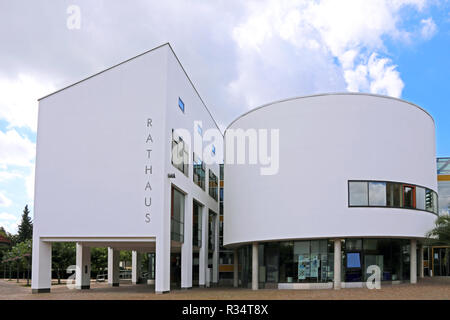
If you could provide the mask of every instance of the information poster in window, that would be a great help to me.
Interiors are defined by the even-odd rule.
[[[309,277],[310,271],[310,259],[309,255],[299,255],[298,258],[298,278],[299,280],[303,280]]]
[[[324,281],[327,279],[327,275],[329,270],[327,256],[326,254],[322,254],[321,257],[320,264],[321,276],[321,280]]]
[[[313,255],[311,261],[311,272],[310,276],[313,278],[317,278],[318,277],[319,263],[320,263],[319,256],[317,255]]]

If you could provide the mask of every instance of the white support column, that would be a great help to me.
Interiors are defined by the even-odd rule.
[[[233,285],[234,287],[238,287],[238,250],[236,247],[234,250],[234,256],[233,260],[234,266],[233,273],[234,271],[233,278]]]
[[[193,249],[192,237],[193,221],[193,199],[191,194],[186,194],[185,196],[184,229],[184,240],[181,249],[181,288],[186,289],[192,288],[192,271]]]
[[[111,286],[119,286],[120,272],[119,266],[120,260],[120,251],[115,249],[111,247],[108,247],[108,284]]]
[[[142,257],[141,253],[140,253],[135,250],[133,250],[132,253],[132,284],[136,284],[140,282],[141,278]]]
[[[420,245],[419,254],[420,254],[419,259],[419,265],[420,269],[419,272],[420,278],[424,278],[424,258],[423,260],[424,254],[424,249],[423,245]]]
[[[202,244],[199,253],[199,286],[203,288],[206,284],[206,274],[208,263],[208,210],[203,206],[201,207],[202,223]]]
[[[259,272],[259,268],[258,261],[259,263],[258,254],[258,243],[256,242],[255,241],[252,245],[252,290],[258,290]]]
[[[341,239],[335,239],[334,242],[334,289],[337,290],[341,289],[341,262],[342,264],[341,257],[342,259],[341,252]]]
[[[91,264],[90,248],[86,246],[79,242],[76,242],[76,276],[75,280],[76,284],[76,289],[90,289]]]
[[[161,294],[166,293],[170,291],[170,233],[167,235],[169,239],[159,238],[156,239],[156,251],[155,284],[155,294]],[[166,247],[165,243],[165,239],[168,244]]]
[[[214,244],[213,259],[212,264],[213,262],[213,268],[212,273],[213,271],[212,278],[212,282],[217,285],[219,280],[219,213],[214,216],[215,221],[214,228],[215,226],[214,233]]]
[[[32,293],[41,293],[50,292],[51,284],[51,276],[52,254],[52,247],[51,243],[41,241],[37,236],[33,238],[32,259]]]
[[[417,282],[417,240],[415,239],[411,239],[410,242],[410,283],[412,284],[416,284]]]

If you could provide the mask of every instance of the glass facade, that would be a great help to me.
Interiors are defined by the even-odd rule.
[[[447,157],[443,158],[437,158],[437,174],[440,175],[450,175],[450,157]]]
[[[322,239],[318,240],[307,240],[272,242],[260,244],[258,249],[259,269],[259,282],[262,287],[271,283],[317,283],[332,282],[334,277],[334,241],[330,239]],[[409,280],[410,264],[410,240],[404,239],[372,239],[350,238],[342,240],[341,249],[341,281],[346,282],[364,282],[371,275],[367,273],[367,268],[372,265],[380,266],[382,281],[388,281]],[[251,287],[252,257],[252,245],[247,245],[239,248],[239,286],[246,287]]]
[[[450,181],[438,181],[439,201],[439,215],[450,214]]]
[[[439,210],[439,215],[450,214],[450,156],[445,158],[437,158],[437,163],[438,185],[439,198],[438,202]]]
[[[183,193],[176,189],[177,188],[172,187],[171,198],[171,240],[179,242],[184,242],[184,225],[185,203],[185,197]]]
[[[438,215],[438,198],[437,193],[430,189],[415,185],[395,182],[373,181],[349,181],[348,184],[349,196],[348,194],[349,207],[381,207],[402,208],[424,210]]]
[[[366,281],[368,277],[367,268],[371,265],[377,265],[381,271],[381,280],[386,281],[409,280],[410,262],[409,263],[410,252],[410,240],[396,239],[356,239],[352,238],[343,240],[342,247],[342,281],[347,282],[357,282]]]

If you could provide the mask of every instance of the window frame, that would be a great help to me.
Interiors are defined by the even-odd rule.
[[[348,195],[347,202],[347,208],[379,208],[398,209],[415,210],[419,211],[426,212],[439,216],[439,209],[437,204],[436,209],[436,213],[433,209],[433,200],[438,204],[438,193],[430,188],[420,185],[396,181],[384,180],[353,180],[347,180],[347,191]],[[387,189],[387,183],[398,184],[401,186],[401,206],[388,206],[388,201],[386,201],[386,206],[374,205],[369,205],[369,200],[367,205],[350,205],[350,182],[366,182],[368,190],[368,201],[370,197],[369,188],[369,182],[381,182],[386,183],[386,191]],[[427,211],[426,207],[426,200],[425,202],[425,209],[421,209],[417,208],[416,197],[416,187],[425,188],[425,196],[426,196],[428,189],[431,194],[432,209]],[[413,208],[405,207],[404,202],[404,187],[413,187],[413,198],[414,206]],[[436,199],[432,198],[436,197]]]
[[[220,192],[218,191],[219,185],[219,180],[218,176],[210,169],[209,168],[208,179],[208,192],[209,196],[215,200],[215,201],[219,201],[218,193]],[[215,181],[216,183],[214,197],[211,193],[212,188],[213,189],[211,186],[211,174],[215,177]]]
[[[187,177],[189,177],[189,147],[180,135],[178,135],[174,129],[172,129],[171,148],[171,162],[172,166],[179,170],[181,172]],[[174,159],[173,155],[174,149],[174,144],[176,144],[177,149],[176,153],[178,154],[177,157],[180,157],[178,149],[180,145],[181,142],[183,146],[182,154],[183,153],[181,157],[183,158],[182,164],[178,164],[174,163]],[[184,162],[185,159],[184,159],[187,154],[187,160],[188,161]],[[178,137],[178,140],[174,139]],[[182,171],[181,167],[182,165],[183,169]]]
[[[204,192],[205,191],[206,185],[206,167],[205,163],[194,153],[193,154],[193,180],[194,184],[201,188]],[[200,166],[203,171],[203,180],[201,180],[199,178],[200,183],[201,181],[204,183],[202,184],[201,182],[200,184],[195,181],[195,177],[199,175],[196,173],[197,167],[198,166]]]

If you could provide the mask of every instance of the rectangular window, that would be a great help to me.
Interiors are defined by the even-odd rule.
[[[416,187],[416,208],[418,209],[425,210],[425,189],[421,187]]]
[[[403,198],[404,208],[415,208],[415,187],[407,185],[403,185]]]
[[[210,209],[209,214],[209,233],[208,231],[209,237],[209,245],[208,250],[210,251],[214,251],[215,247],[216,229],[216,214],[212,211]]]
[[[384,182],[369,182],[369,205],[372,206],[386,206],[386,183]]]
[[[367,206],[368,204],[368,183],[366,182],[349,182],[349,205],[352,206]]]
[[[179,98],[178,103],[179,108],[180,108],[183,113],[185,112],[185,107],[184,102],[180,99],[182,98]]]
[[[177,133],[172,129],[172,164],[187,176],[188,176],[189,151],[189,147]]]
[[[195,201],[194,200],[193,207],[193,246],[196,247],[200,248],[202,245],[202,206]]]
[[[198,123],[197,128],[197,130],[200,135],[202,135],[202,128]]]
[[[438,213],[437,202],[437,195],[434,191],[430,189],[426,189],[425,196],[425,208],[426,210],[437,214]]]
[[[193,156],[193,179],[194,183],[204,190],[205,190],[205,166],[203,161],[194,153]]]
[[[388,182],[386,188],[387,206],[392,207],[402,207],[402,195],[401,184]]]
[[[216,149],[214,145],[212,145],[212,154],[215,155],[216,151]]]
[[[184,194],[177,190],[176,188],[172,187],[171,202],[171,240],[183,243],[184,241],[184,230],[185,198]]]
[[[209,195],[217,201],[218,199],[218,180],[217,176],[213,173],[211,169],[209,171]]]

